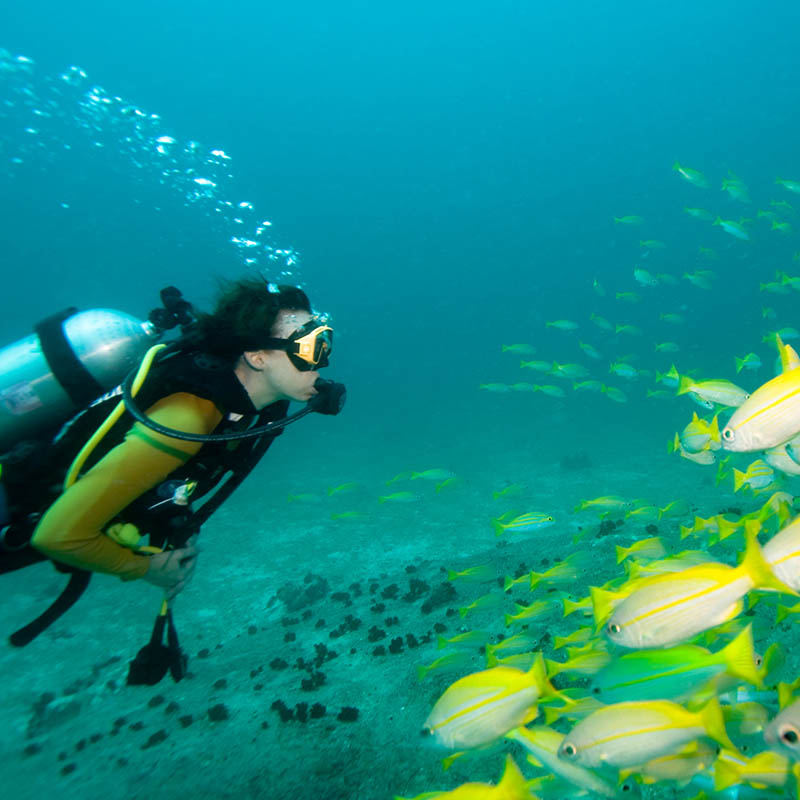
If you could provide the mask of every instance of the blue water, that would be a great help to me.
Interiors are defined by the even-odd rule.
[[[3,283],[0,343],[24,336],[36,320],[64,306],[119,308],[144,317],[164,284],[176,284],[200,308],[212,305],[216,276],[234,277],[254,268],[303,284],[316,307],[332,313],[337,343],[328,377],[347,382],[350,400],[343,416],[299,425],[279,441],[283,454],[263,495],[248,483],[218,535],[236,537],[259,511],[282,520],[275,536],[284,568],[301,575],[317,557],[345,581],[341,554],[368,552],[355,570],[364,581],[394,545],[421,558],[471,558],[496,512],[490,493],[511,481],[525,484],[529,504],[568,514],[579,498],[614,492],[669,501],[678,486],[710,501],[711,480],[699,467],[664,459],[666,443],[694,410],[688,401],[645,399],[653,375],[628,383],[607,373],[610,361],[630,355],[638,369],[664,372],[672,362],[703,377],[737,379],[751,391],[771,375],[775,349],[760,341],[767,332],[797,324],[794,296],[758,291],[777,271],[800,273],[797,212],[779,213],[795,230],[781,235],[755,214],[773,201],[800,203],[776,178],[800,179],[797,143],[800,8],[793,2],[675,2],[659,7],[631,2],[366,3],[59,3],[34,1],[0,8],[0,47],[35,64],[5,59],[0,77],[0,238]],[[412,509],[375,504],[388,479],[400,471],[442,466],[464,475],[465,485],[437,505],[433,494]],[[624,406],[519,368],[519,356],[501,352],[501,344],[535,344],[536,358],[579,363],[629,395]],[[286,495],[356,480],[366,487],[351,505],[287,506]],[[480,384],[521,382],[562,384],[565,399],[521,392],[490,393]],[[727,220],[746,219],[747,243],[682,211],[696,205]],[[731,171],[747,185],[753,203],[743,205],[719,189]],[[588,321],[591,313],[642,329],[639,336],[607,333]],[[345,529],[331,525],[330,512],[365,509],[370,522]],[[711,188],[698,190],[670,168],[675,160],[705,173]],[[108,113],[80,110],[93,85],[113,99]],[[639,286],[633,268],[676,276],[676,285]],[[733,357],[757,351],[765,366],[736,377]],[[681,276],[698,269],[714,270],[713,290],[697,289]],[[207,198],[186,199],[196,189],[189,168],[217,183]],[[44,691],[34,674],[19,675],[18,698]],[[573,454],[589,459],[591,472],[568,472],[559,463]],[[386,791],[421,791],[441,784],[388,781]],[[130,108],[160,117],[132,133]],[[252,250],[230,242],[250,238],[263,220],[272,222]],[[591,342],[604,356],[596,363],[580,352],[578,341]],[[557,318],[577,321],[576,333],[544,327]],[[642,226],[615,225],[613,216],[642,215]],[[654,342],[676,341],[679,353],[655,353]],[[68,83],[59,77],[74,65],[88,76]],[[640,294],[635,305],[614,298],[616,291]],[[642,248],[639,239],[662,239],[665,249]],[[381,713],[382,736],[392,742],[391,722]],[[679,326],[658,319],[661,313],[681,313]],[[269,574],[267,595],[286,575]],[[175,139],[158,154],[157,136]],[[223,593],[210,574],[205,591]],[[607,289],[603,298],[591,288],[595,278]],[[371,764],[387,754],[363,750]],[[7,653],[6,671],[20,663]]]

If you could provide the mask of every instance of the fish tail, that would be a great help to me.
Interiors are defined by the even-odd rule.
[[[740,566],[753,580],[755,587],[765,589],[769,589],[798,596],[796,591],[775,576],[770,565],[766,560],[757,538],[757,533],[760,526],[757,520],[748,520],[745,525],[746,547],[744,558]]]
[[[741,371],[744,366],[745,362],[746,361],[742,358],[734,357],[735,358],[736,370],[737,374]]]
[[[701,721],[707,735],[727,749],[736,752],[736,748],[729,738],[725,728],[724,719],[721,707],[717,698],[713,696],[700,712]]]
[[[423,682],[428,672],[428,667],[421,665],[417,665],[417,679],[419,683]]]
[[[721,651],[729,673],[754,685],[759,685],[760,681],[755,663],[755,657],[751,625],[749,625]]]
[[[503,775],[496,787],[496,793],[498,797],[519,798],[520,800],[531,797],[531,795],[527,788],[526,780],[514,761],[510,754],[506,756],[505,768]]]
[[[691,378],[684,376],[679,376],[679,385],[676,392],[677,395],[681,395],[690,392],[693,385],[693,382]]]
[[[513,616],[509,614],[505,614],[504,616],[505,624],[506,627],[510,626],[513,621],[514,621],[514,617]]]
[[[448,569],[447,581],[452,581],[460,577],[459,573],[453,570]]]
[[[499,518],[492,520],[492,522],[496,537],[497,536],[501,536],[505,529],[501,521],[504,517],[499,517]]]
[[[719,755],[714,764],[714,788],[715,792],[720,792],[742,781],[742,766],[727,756],[724,750]]]
[[[547,673],[547,667],[542,652],[537,652],[528,674],[533,684],[538,690],[539,694],[539,698],[551,698],[556,697],[567,700],[566,696],[562,695],[550,682]]]
[[[735,468],[733,469],[734,487],[734,492],[738,492],[742,487],[745,483],[747,479],[747,475],[743,472]]]
[[[612,614],[614,609],[614,597],[612,593],[597,587],[590,587],[590,593],[594,617],[598,630]]]
[[[616,563],[619,564],[623,562],[631,552],[631,549],[617,545],[615,546],[616,556]]]

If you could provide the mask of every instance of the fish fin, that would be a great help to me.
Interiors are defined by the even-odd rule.
[[[740,566],[751,576],[756,588],[771,589],[798,597],[797,592],[775,576],[771,567],[764,557],[763,552],[757,538],[757,533],[760,528],[760,523],[756,520],[748,520],[745,524],[746,548],[744,557]]]
[[[709,424],[709,429],[711,436],[712,441],[718,444],[721,442],[721,437],[719,427],[718,418],[718,414],[714,414],[710,423]]]
[[[700,712],[700,716],[707,735],[724,747],[736,752],[736,748],[729,738],[725,728],[724,720],[720,704],[717,698],[713,697]]]
[[[722,649],[721,654],[725,660],[729,674],[742,679],[756,686],[760,685],[760,679],[756,668],[754,648],[752,633],[752,626],[748,625],[737,637]]]
[[[496,793],[498,797],[520,798],[521,799],[531,797],[526,785],[526,780],[514,761],[511,755],[507,755],[503,775],[496,787]]]
[[[714,763],[714,788],[715,792],[720,792],[742,781],[742,767],[730,758],[734,755],[722,750]]]
[[[548,678],[545,660],[541,652],[537,652],[534,657],[534,661],[528,673],[533,683],[538,689],[540,698],[547,698],[558,697],[570,703],[573,702],[555,688],[550,682]]]
[[[783,682],[779,682],[777,687],[778,693],[779,710],[782,710],[794,702],[794,685]]]
[[[676,391],[676,394],[679,395],[685,394],[691,391],[691,387],[694,385],[694,381],[690,378],[686,376],[679,376],[679,385]]]

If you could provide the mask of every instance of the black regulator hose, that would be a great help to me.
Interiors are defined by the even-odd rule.
[[[282,419],[242,431],[225,434],[194,434],[166,427],[155,422],[145,415],[136,404],[131,390],[136,374],[135,369],[122,384],[122,398],[126,408],[136,420],[151,430],[176,439],[199,442],[225,442],[253,438],[279,430],[313,412],[329,415],[336,415],[341,411],[346,400],[346,387],[342,384],[320,378],[313,384],[318,393],[311,398],[303,409]]]

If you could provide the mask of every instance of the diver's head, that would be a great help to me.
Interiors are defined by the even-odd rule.
[[[319,376],[317,370],[327,365],[332,343],[332,330],[320,319],[314,317],[307,294],[297,287],[269,284],[258,278],[244,278],[226,285],[213,313],[200,318],[198,326],[204,350],[229,360],[256,408],[260,409],[273,402],[284,399],[307,401],[315,394],[314,384]]]

